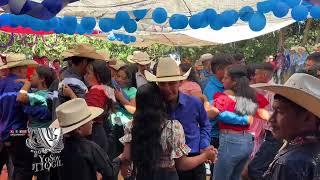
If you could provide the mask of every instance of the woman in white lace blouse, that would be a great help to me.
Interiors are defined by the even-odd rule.
[[[129,167],[133,163],[132,174],[137,180],[142,180],[146,179],[151,180],[179,180],[176,169],[183,170],[187,170],[192,169],[206,161],[215,161],[217,151],[213,147],[209,148],[199,155],[194,157],[187,157],[186,155],[190,152],[190,148],[185,143],[185,137],[182,125],[176,120],[168,120],[166,114],[166,108],[159,89],[157,85],[153,83],[149,83],[139,88],[136,97],[136,105],[137,109],[134,115],[134,120],[126,125],[125,130],[125,135],[120,140],[125,146],[121,159],[124,159],[122,167],[122,175],[128,175]]]

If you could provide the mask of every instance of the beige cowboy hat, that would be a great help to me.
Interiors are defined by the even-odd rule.
[[[156,74],[157,75],[154,75],[148,71],[145,71],[145,76],[148,81],[155,82],[164,82],[179,81],[187,79],[190,73],[191,69],[190,69],[184,74],[182,74],[178,65],[173,59],[169,57],[164,57],[166,58],[160,58],[156,69],[157,69]]]
[[[134,55],[129,55],[127,58],[128,62],[132,63],[136,63],[142,65],[146,65],[151,63],[152,61],[150,60],[150,56],[145,52],[138,51],[134,51],[133,54]]]
[[[94,59],[102,60],[106,58],[105,57],[103,54],[97,52],[96,48],[88,44],[78,44],[77,46],[71,49],[69,49],[63,52],[62,55],[64,58],[65,61],[66,59],[67,58],[72,57],[74,56],[87,58]]]
[[[109,67],[115,69],[117,71],[121,68],[125,66],[127,64],[125,63],[124,62],[120,60],[116,60],[116,64],[112,65],[109,65]]]
[[[273,93],[278,94],[292,101],[297,104],[306,109],[317,116],[318,117],[320,117],[320,79],[310,75],[302,73],[295,73],[288,79],[284,85],[269,85],[264,83],[256,84],[252,85],[252,87],[261,89],[273,92]]]
[[[37,64],[37,62],[33,60],[28,59],[26,56],[27,55],[22,54],[12,53],[8,53],[6,57],[7,58],[1,58],[0,67],[0,69],[6,69],[15,67],[26,66],[36,66]]]
[[[213,57],[213,55],[209,53],[208,53],[201,55],[198,61],[198,64],[202,64],[204,61],[211,60]]]
[[[293,48],[292,46],[290,50],[293,51],[297,51],[297,47],[293,46]]]
[[[104,57],[103,59],[99,59],[99,60],[103,60],[107,62],[111,61],[110,56],[108,52],[108,51],[101,49],[102,50],[97,50],[97,53]]]
[[[97,117],[103,113],[103,109],[95,107],[88,106],[85,100],[81,98],[77,98],[70,100],[58,106],[56,110],[57,120],[56,120],[49,126],[52,128],[62,128],[63,135],[70,132],[78,128],[92,120]]]

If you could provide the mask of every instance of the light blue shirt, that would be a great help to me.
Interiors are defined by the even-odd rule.
[[[223,92],[224,90],[223,84],[217,79],[215,75],[211,75],[209,78],[209,80],[203,91],[205,96],[206,96],[209,102],[212,103],[213,98],[215,94],[219,92]]]

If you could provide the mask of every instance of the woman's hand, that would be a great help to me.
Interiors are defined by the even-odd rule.
[[[115,97],[120,101],[124,99],[125,99],[125,98],[122,92],[116,89],[115,89],[114,93],[115,91]]]
[[[64,84],[62,88],[63,88],[63,95],[67,97],[70,97],[72,99],[77,98],[77,97],[71,88],[66,84]]]

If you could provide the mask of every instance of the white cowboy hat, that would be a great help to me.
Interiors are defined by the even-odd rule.
[[[96,48],[88,44],[78,44],[77,46],[71,49],[69,49],[63,52],[62,55],[64,58],[65,61],[66,59],[67,58],[72,57],[74,56],[87,58],[94,59],[103,60],[105,58],[104,55],[101,54],[97,52]]]
[[[1,59],[0,65],[0,69],[6,69],[15,67],[24,66],[33,66],[37,65],[37,62],[33,60],[28,59],[25,54],[8,53],[6,57],[7,58],[1,58],[0,61]]]
[[[134,51],[133,54],[134,55],[129,55],[127,58],[128,62],[132,63],[136,63],[142,65],[146,65],[151,63],[152,61],[150,60],[150,56],[145,52],[138,51]]]
[[[213,55],[209,53],[208,53],[201,55],[198,61],[199,64],[201,64],[205,61],[210,60],[213,58]]]
[[[88,106],[84,99],[80,98],[77,98],[70,100],[58,106],[56,110],[57,118],[50,126],[52,128],[61,128],[63,133],[64,134],[68,133],[78,128],[92,120],[97,117],[103,113],[103,109],[95,107]]]
[[[110,68],[112,68],[117,71],[121,68],[125,66],[127,64],[125,63],[124,62],[120,60],[116,60],[116,64],[113,65],[109,65]]]
[[[320,117],[320,80],[317,78],[307,74],[301,73],[295,73],[288,79],[284,85],[269,85],[264,83],[256,84],[252,85],[252,87],[261,89],[273,92],[273,93],[278,94],[284,97],[285,97],[293,102],[306,109],[318,117]]]
[[[97,59],[99,60],[103,60],[107,62],[111,61],[109,53],[105,50],[101,49],[102,50],[97,50],[97,53],[101,55],[103,58],[104,59]]]
[[[185,74],[181,74],[180,68],[179,67],[175,61],[169,57],[165,57],[167,58],[160,58],[156,69],[156,75],[154,75],[148,71],[145,70],[145,76],[148,81],[155,82],[164,82],[179,81],[187,79],[190,73],[191,69],[188,70]]]

